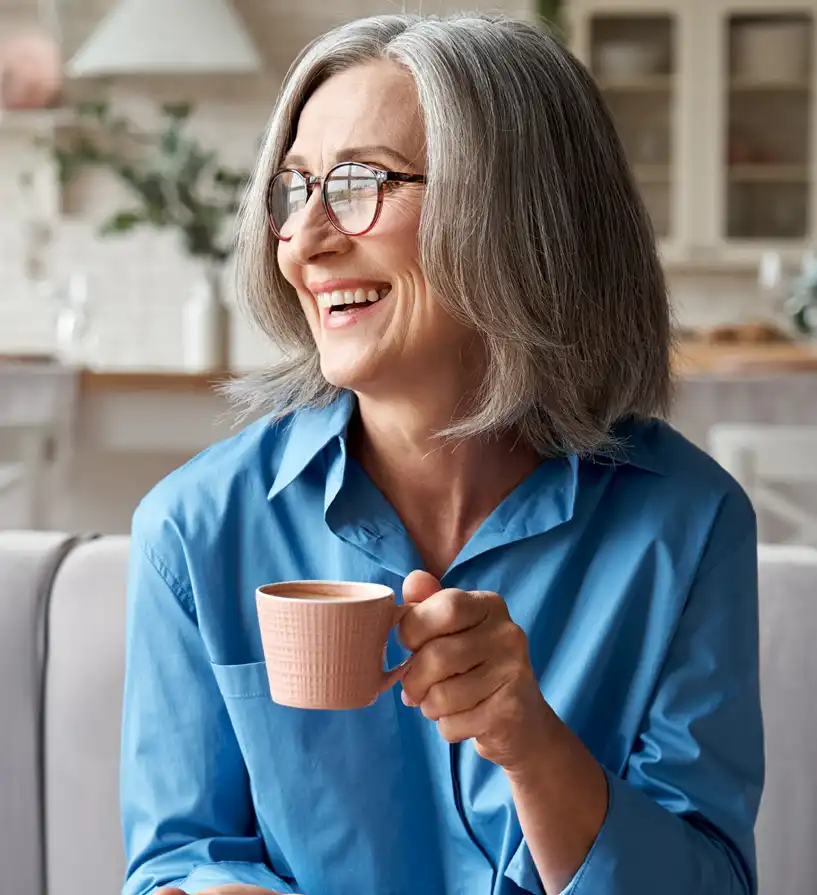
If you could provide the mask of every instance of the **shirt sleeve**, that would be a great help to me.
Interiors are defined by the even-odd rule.
[[[757,884],[753,830],[763,785],[764,761],[759,689],[757,551],[754,512],[741,501],[743,511],[726,513],[712,537],[687,600],[638,739],[621,776],[606,771],[609,791],[608,814],[587,858],[562,895],[730,895],[757,895]],[[507,873],[526,892],[545,895],[530,853],[524,840]]]
[[[127,867],[123,895],[148,895],[161,886],[173,885],[192,895],[212,886],[241,882],[288,895],[295,892],[294,881],[278,877],[265,862],[265,847],[257,832],[247,771],[198,629],[192,595],[141,539],[135,527],[132,542],[128,592],[127,648],[120,777],[120,794]]]

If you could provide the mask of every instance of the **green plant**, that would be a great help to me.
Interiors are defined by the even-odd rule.
[[[546,21],[558,25],[562,24],[560,16],[562,5],[562,0],[538,0],[537,5],[537,13]]]
[[[817,257],[807,257],[804,261],[803,268],[800,275],[792,280],[790,296],[786,303],[786,309],[794,326],[800,333],[810,336],[817,335]]]
[[[185,129],[194,107],[189,104],[169,104],[162,107],[161,126],[155,134],[138,130],[128,118],[113,116],[106,103],[84,103],[76,107],[76,126],[61,138],[48,141],[46,148],[52,153],[62,187],[70,185],[84,169],[95,167],[109,170],[123,183],[135,201],[131,207],[114,212],[101,223],[98,232],[105,237],[127,233],[140,227],[175,228],[180,234],[188,255],[221,263],[230,256],[233,246],[229,226],[238,210],[243,193],[250,176],[248,171],[230,168],[219,163],[216,152],[206,148]]]

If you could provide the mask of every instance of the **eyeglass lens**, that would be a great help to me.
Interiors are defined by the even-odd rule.
[[[325,195],[329,214],[336,226],[349,235],[361,234],[370,227],[376,215],[379,189],[377,179],[367,167],[350,162],[333,169],[325,183]],[[274,228],[281,237],[288,239],[295,233],[301,216],[305,210],[309,197],[304,177],[288,170],[278,174],[272,185],[269,210]]]

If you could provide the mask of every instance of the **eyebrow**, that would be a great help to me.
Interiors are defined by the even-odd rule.
[[[337,151],[334,155],[335,162],[354,161],[366,161],[378,156],[386,156],[390,157],[406,167],[412,167],[413,163],[408,158],[398,151],[386,145],[364,145],[366,146],[347,147]],[[303,156],[288,154],[282,163],[284,167],[295,166],[309,168]]]

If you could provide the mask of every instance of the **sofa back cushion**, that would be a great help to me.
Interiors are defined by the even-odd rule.
[[[0,531],[0,890],[38,895],[43,892],[41,824],[42,820],[41,785],[42,664],[45,650],[45,612],[54,574],[72,541],[65,534]]]
[[[113,893],[121,891],[125,866],[119,811],[118,777],[125,642],[125,593],[129,543],[126,537],[108,537],[79,545],[65,560],[55,581],[50,601],[49,622],[49,643],[45,693],[46,876],[49,895],[86,895],[90,892]]]
[[[817,891],[817,550],[810,548],[760,546],[760,597],[761,688],[766,742],[766,783],[756,830],[761,895],[785,891],[787,895],[814,895]]]

